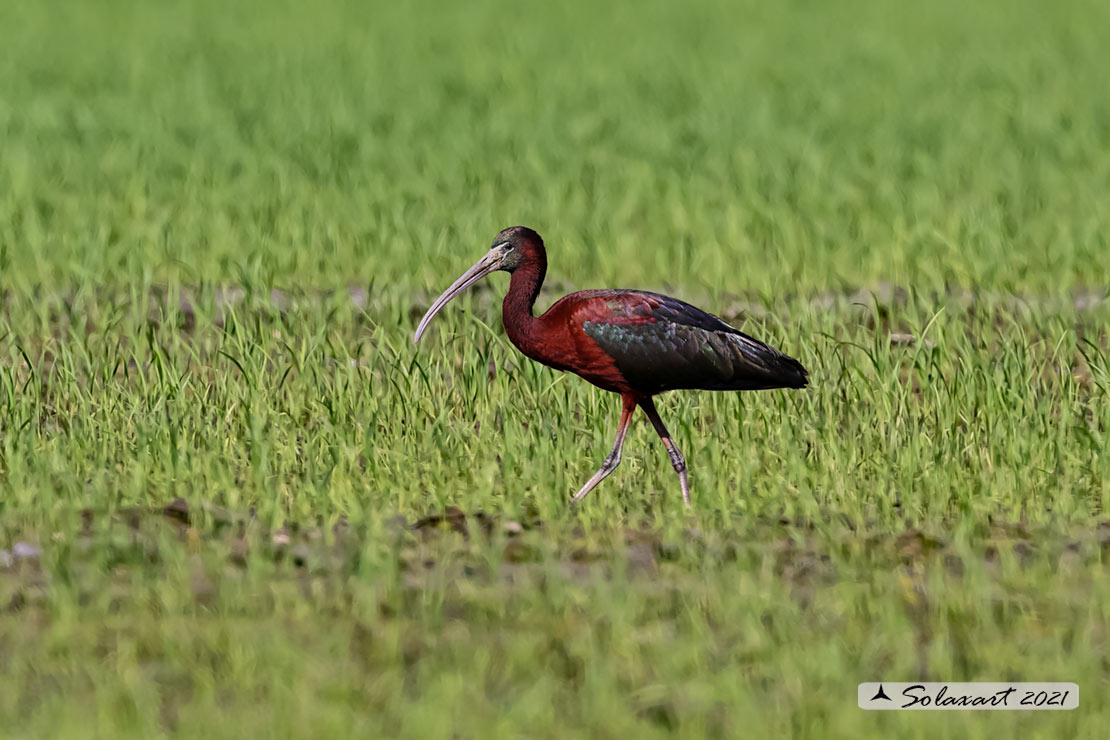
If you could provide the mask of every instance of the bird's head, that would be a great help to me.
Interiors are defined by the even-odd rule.
[[[523,226],[514,226],[503,230],[495,237],[489,255],[500,250],[501,258],[499,265],[493,269],[512,272],[527,259],[535,257],[537,252],[543,249],[543,241],[539,234],[530,228]]]
[[[503,230],[496,236],[490,249],[483,257],[461,276],[436,299],[421,320],[414,334],[413,342],[418,342],[433,318],[446,304],[463,291],[490,273],[501,270],[511,273],[530,260],[543,259],[543,240],[537,232],[525,226],[514,226]]]

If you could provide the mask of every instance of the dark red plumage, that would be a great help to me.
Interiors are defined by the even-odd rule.
[[[798,361],[732,327],[719,318],[675,298],[645,291],[625,290],[587,290],[565,296],[537,318],[532,309],[546,273],[547,263],[543,241],[534,230],[517,226],[498,233],[490,253],[455,282],[431,307],[415,332],[417,341],[437,310],[465,288],[493,270],[507,270],[512,276],[502,309],[502,318],[509,339],[524,355],[556,369],[573,372],[597,386],[622,395],[622,417],[614,447],[599,472],[573,497],[579,501],[619,463],[625,431],[636,404],[646,412],[667,448],[680,479],[684,498],[689,503],[685,462],[655,410],[651,396],[674,389],[747,390],[806,387],[808,373]]]
[[[796,360],[728,325],[722,320],[678,299],[646,291],[626,290],[586,290],[564,296],[538,318],[531,310],[546,272],[546,256],[541,242],[522,240],[525,245],[521,263],[514,269],[508,293],[503,302],[502,319],[511,342],[527,356],[553,368],[573,372],[607,391],[648,396],[675,389],[754,390],[788,387],[798,388],[807,386],[807,371]]]

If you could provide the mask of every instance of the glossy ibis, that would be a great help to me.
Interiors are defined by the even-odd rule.
[[[720,319],[680,300],[651,292],[630,290],[587,290],[566,295],[537,318],[532,310],[547,270],[546,250],[538,232],[518,225],[499,232],[487,254],[461,276],[432,304],[414,332],[417,343],[435,315],[454,297],[485,276],[499,269],[511,273],[510,287],[503,301],[502,320],[510,341],[527,357],[559,370],[573,372],[597,386],[622,395],[622,411],[613,447],[598,471],[572,497],[577,503],[618,466],[627,429],[636,405],[645,412],[665,446],[679,479],[684,502],[690,504],[686,463],[654,407],[653,396],[669,390],[688,389],[731,391],[806,387],[808,373],[798,361],[732,327]]]

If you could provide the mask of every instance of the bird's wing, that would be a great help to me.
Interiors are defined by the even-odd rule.
[[[629,384],[647,394],[682,388],[716,390],[752,390],[782,387],[805,387],[807,374],[800,363],[766,344],[743,333],[716,317],[677,299],[642,291],[595,291],[584,297],[580,309],[573,312],[574,319],[614,362]]]

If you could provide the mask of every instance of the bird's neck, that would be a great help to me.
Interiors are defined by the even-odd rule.
[[[539,342],[537,320],[533,313],[534,305],[546,274],[546,261],[542,259],[533,259],[523,263],[512,272],[509,289],[503,301],[502,318],[509,339],[525,354],[531,356],[531,351]]]

